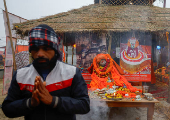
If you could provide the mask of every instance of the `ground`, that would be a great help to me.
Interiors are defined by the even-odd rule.
[[[115,120],[146,120],[147,114],[147,109],[145,108],[113,108],[103,107],[105,108],[97,107],[91,107],[91,111],[88,114],[84,115],[79,115],[77,116],[77,120],[109,120],[108,117],[109,114],[109,117]],[[160,101],[160,103],[157,103],[155,106],[154,114],[153,116],[153,120],[169,120],[170,118],[170,104],[166,102],[166,99],[159,99]],[[1,107],[0,110],[0,120],[24,120],[24,118],[23,117],[17,118],[7,118],[3,113]],[[7,95],[4,95],[0,94],[0,105],[1,105],[3,101],[6,96]],[[4,80],[0,79],[0,90],[2,90],[3,86],[3,81]]]

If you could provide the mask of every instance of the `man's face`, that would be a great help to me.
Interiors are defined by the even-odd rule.
[[[48,60],[50,61],[54,56],[55,55],[55,51],[51,48],[46,46],[40,46],[38,47],[34,47],[31,51],[32,57],[35,59],[33,60],[38,59],[38,61],[36,62],[41,63],[45,63],[47,59]]]

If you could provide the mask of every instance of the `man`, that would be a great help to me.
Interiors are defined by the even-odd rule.
[[[88,113],[90,109],[89,105],[90,103],[88,94],[87,90],[87,86],[83,78],[79,69],[75,67],[61,62],[57,60],[59,58],[58,45],[58,41],[57,36],[52,28],[46,25],[39,25],[31,30],[29,33],[29,50],[31,53],[34,60],[32,64],[18,70],[14,73],[10,87],[8,91],[8,94],[4,101],[2,105],[2,109],[5,115],[12,118],[15,117],[25,116],[25,120],[76,120],[75,114],[83,114]]]

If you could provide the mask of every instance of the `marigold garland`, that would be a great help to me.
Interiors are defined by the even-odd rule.
[[[93,89],[93,90],[98,88],[101,89],[109,86],[110,89],[114,84],[118,86],[122,86],[126,85],[127,88],[132,92],[138,91],[141,92],[141,90],[134,87],[130,84],[124,76],[120,75],[120,74],[116,68],[113,63],[114,62],[110,55],[108,54],[99,54],[93,59],[93,63],[88,69],[88,71],[92,74],[91,76],[92,80],[90,84],[91,89]],[[104,58],[108,63],[108,58],[110,62],[111,63],[106,64],[104,68],[101,70],[98,65],[99,61],[100,63],[99,59],[97,62],[97,58],[102,56],[102,60]],[[108,76],[109,76],[111,80],[112,79],[115,81],[110,83],[107,82]]]
[[[104,72],[100,71],[100,70],[97,65],[97,59],[96,61],[97,56],[101,55],[105,55],[103,54],[98,54],[93,60],[93,67],[95,68],[93,68],[95,72],[99,75],[105,75],[109,73],[110,72],[111,72],[113,65],[113,60],[109,54],[105,54],[110,61],[110,64],[107,66],[109,66],[106,70],[106,72]],[[107,61],[107,60],[106,59],[106,61]]]

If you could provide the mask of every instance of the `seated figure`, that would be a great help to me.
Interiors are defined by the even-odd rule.
[[[90,84],[90,88],[93,90],[98,89],[108,88],[112,88],[113,85],[124,87],[128,88],[131,92],[135,92],[137,91],[141,92],[141,90],[136,88],[131,85],[123,75],[124,74],[119,65],[113,60],[109,54],[98,54],[93,60],[93,62],[89,68],[88,69],[89,73],[91,73],[91,76],[92,80]]]

